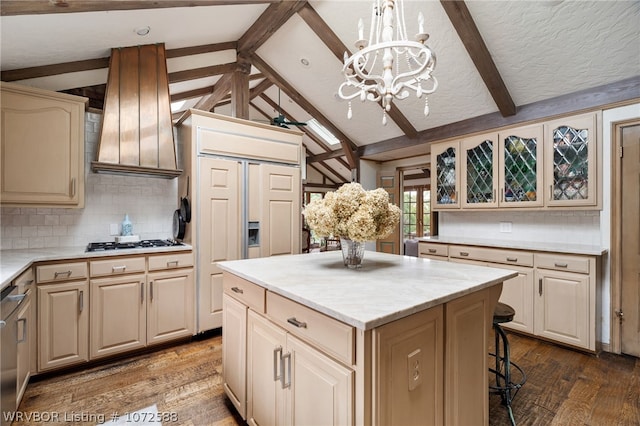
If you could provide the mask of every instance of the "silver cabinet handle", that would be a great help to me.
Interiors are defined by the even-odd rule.
[[[470,255],[469,254],[468,252],[460,252],[460,256],[466,257]]]
[[[518,258],[516,257],[507,257],[506,260],[510,262],[517,262],[518,260]]]
[[[278,373],[278,365],[282,355],[282,346],[279,346],[274,349],[273,354],[273,373],[274,381],[282,380],[281,379],[282,373],[282,369],[280,369],[281,374],[279,376]]]
[[[549,201],[552,201],[553,199],[553,185],[550,185]]]
[[[32,285],[34,281],[35,280],[31,279],[24,282],[25,287],[26,286]]]
[[[23,294],[7,296],[7,300],[9,301],[16,302],[20,302],[25,298],[27,294],[25,293]]]
[[[505,201],[504,198],[504,190],[502,187],[500,190],[500,202],[504,202]]]
[[[496,200],[496,191],[494,188],[493,193],[493,197],[492,202],[495,202]]]
[[[568,264],[566,263],[556,263],[558,262],[554,263],[555,267],[562,268],[567,268],[568,266]]]
[[[140,293],[141,303],[145,302],[144,301],[144,282],[140,282]]]
[[[112,266],[112,272],[119,272],[117,271],[124,272],[126,269],[126,265],[121,265],[123,266]]]
[[[283,354],[280,359],[280,365],[281,373],[280,378],[282,390],[283,389],[289,388],[291,384],[291,353]],[[287,381],[284,371],[285,365],[285,361],[287,364],[287,374],[286,374],[289,378]]]
[[[74,178],[72,178],[70,184],[71,189],[70,189],[72,198],[73,197],[75,197],[76,193],[76,179]]]
[[[179,261],[178,260],[174,260],[172,261],[168,261],[167,263],[167,267],[171,267],[172,266],[177,267],[179,265]]]
[[[245,293],[244,292],[243,289],[242,289],[238,287],[232,287],[231,290],[236,293],[241,294]]]
[[[17,321],[18,323],[22,322],[23,324],[22,333],[22,337],[18,339],[17,338],[17,343],[22,343],[26,341],[27,337],[27,318],[21,318]]]
[[[299,321],[294,317],[287,319],[287,322],[299,328],[307,328],[307,324],[308,323]]]
[[[66,271],[56,272],[54,274],[54,278],[56,279],[60,276],[65,275],[63,276],[70,277],[72,273],[72,271],[70,270]]]
[[[437,250],[435,249],[428,249],[428,252],[431,253],[436,253]]]
[[[154,296],[153,287],[154,289],[153,285],[153,281],[150,281],[150,301],[153,301]]]
[[[539,281],[539,296],[542,296],[543,289],[542,282],[542,278],[540,278]]]
[[[4,328],[7,324],[4,320],[0,320],[0,329]]]
[[[79,312],[81,313],[83,312],[84,304],[83,290],[82,289],[79,293]]]

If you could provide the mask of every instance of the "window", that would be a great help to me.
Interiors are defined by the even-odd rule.
[[[425,186],[416,186],[414,187],[405,187],[403,194],[403,238],[408,239],[414,237],[430,236],[430,221],[431,217],[430,204],[430,190]]]

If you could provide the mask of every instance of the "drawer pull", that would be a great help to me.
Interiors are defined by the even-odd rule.
[[[124,272],[126,269],[126,265],[121,265],[123,266],[112,266],[112,272]]]
[[[82,289],[79,293],[79,312],[81,313],[83,312],[84,304],[84,300],[83,293]]]
[[[435,253],[438,251],[435,249],[428,249],[428,252],[431,253]]]
[[[167,263],[167,267],[172,267],[170,266],[177,267],[179,265],[179,261],[178,260],[174,260],[172,261],[168,261]]]
[[[242,294],[244,293],[243,289],[242,289],[238,287],[233,287],[230,289],[234,292],[238,294]]]
[[[510,262],[517,262],[518,260],[518,258],[516,257],[507,257],[506,260]]]
[[[291,378],[291,352],[283,355],[280,359],[280,365],[281,373],[280,378],[282,390],[283,389],[289,388],[291,384],[290,378]],[[286,380],[284,366],[285,368],[285,362],[287,362],[287,375],[290,379]]]
[[[542,282],[542,278],[540,278],[539,281],[539,296],[542,296],[543,289]]]
[[[57,272],[54,273],[54,277],[56,280],[59,276],[63,276],[70,277],[72,273],[72,271],[70,270],[67,271]]]
[[[307,328],[307,323],[298,321],[295,317],[294,317],[287,319],[287,322],[299,328]]]
[[[145,302],[144,301],[144,282],[140,282],[140,293],[141,303]]]
[[[275,381],[281,380],[282,370],[283,369],[280,370],[281,374],[279,376],[278,372],[278,368],[279,360],[281,359],[282,355],[282,346],[279,346],[274,349],[273,354],[273,366],[274,372],[273,376]]]
[[[154,296],[153,287],[154,289],[153,285],[153,281],[150,281],[150,293],[149,298],[150,296],[150,301],[152,302],[154,297],[153,294]]]
[[[17,322],[18,324],[22,322],[22,337],[16,341],[18,342],[16,343],[22,343],[26,341],[27,339],[27,318],[19,318]]]
[[[555,267],[562,268],[567,268],[568,266],[568,264],[566,263],[556,263],[558,262],[554,263]]]
[[[464,256],[465,257],[469,256],[469,253],[467,252],[460,252],[460,256]]]
[[[35,280],[31,279],[24,282],[25,287],[26,286],[32,285],[34,281]]]

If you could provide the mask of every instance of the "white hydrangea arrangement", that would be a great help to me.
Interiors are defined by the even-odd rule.
[[[329,236],[340,237],[362,242],[388,237],[393,232],[400,219],[400,209],[393,204],[389,203],[389,195],[383,188],[367,191],[358,183],[347,183],[334,192],[328,192],[323,199],[311,201],[302,212],[308,225],[318,236],[325,237]]]

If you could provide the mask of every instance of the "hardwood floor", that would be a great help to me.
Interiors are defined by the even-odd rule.
[[[43,378],[36,378],[30,383],[19,409],[23,413],[57,413],[60,420],[75,415],[74,421],[60,421],[56,424],[93,425],[103,417],[107,422],[116,411],[121,415],[156,404],[159,412],[178,418],[176,422],[165,421],[164,425],[244,425],[224,395],[221,380],[221,336],[211,335],[191,342],[81,370]],[[513,360],[525,370],[529,379],[518,393],[513,403],[514,416],[518,425],[595,425],[640,425],[640,359],[604,353],[599,356],[589,355],[527,337],[509,333]],[[490,398],[490,426],[510,425],[505,407],[501,406],[499,396],[493,394]],[[51,425],[55,422],[34,421],[33,416],[30,420],[18,421],[13,425]],[[92,416],[91,421],[82,421],[79,415]]]

